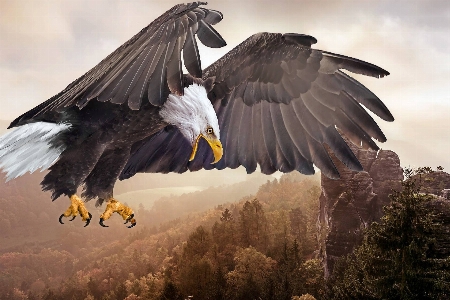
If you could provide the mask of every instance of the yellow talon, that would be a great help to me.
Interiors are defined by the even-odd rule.
[[[104,227],[110,227],[105,225],[102,222],[110,218],[113,213],[115,212],[122,216],[122,218],[126,221],[125,224],[129,222],[131,222],[131,226],[127,226],[130,228],[135,226],[136,224],[136,220],[134,219],[134,215],[133,210],[129,207],[121,203],[115,199],[114,198],[110,198],[107,203],[106,209],[100,217],[100,221],[99,224]]]
[[[64,224],[62,221],[62,217],[66,217],[73,216],[73,217],[70,221],[74,220],[78,213],[81,215],[83,221],[87,222],[86,223],[85,227],[89,224],[92,217],[92,216],[85,207],[84,203],[81,198],[74,194],[74,195],[70,196],[71,205],[69,207],[59,218],[59,223]]]

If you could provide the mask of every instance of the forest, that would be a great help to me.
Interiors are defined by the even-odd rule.
[[[141,204],[137,212],[140,221],[139,226],[129,231],[117,217],[108,220],[110,228],[106,230],[98,226],[83,227],[79,222],[67,222],[61,227],[54,218],[64,207],[65,203],[52,205],[46,212],[39,212],[39,200],[32,197],[45,199],[46,195],[31,188],[16,190],[13,182],[6,191],[16,191],[15,195],[0,194],[0,238],[8,243],[0,248],[0,299],[240,299],[447,299],[450,294],[450,258],[430,254],[435,241],[433,233],[441,226],[427,206],[436,197],[419,192],[421,183],[411,178],[419,172],[409,171],[400,191],[393,191],[390,205],[385,207],[385,217],[366,228],[362,244],[337,263],[332,275],[325,279],[321,256],[320,241],[325,235],[317,225],[321,188],[319,178],[290,173],[261,185],[255,194],[216,205],[211,209],[182,213],[182,197],[166,198],[148,210]],[[214,187],[205,193],[211,198],[214,194]],[[43,219],[48,226],[36,227]],[[199,201],[196,205],[199,209],[206,204]],[[161,216],[173,216],[165,221]],[[14,241],[20,235],[22,242]]]

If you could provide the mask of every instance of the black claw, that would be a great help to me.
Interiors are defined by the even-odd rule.
[[[88,226],[89,225],[92,218],[92,217],[91,213],[88,212],[89,217],[86,221],[86,223],[84,227]]]
[[[127,228],[131,228],[135,226],[136,226],[136,222],[132,223],[129,227],[128,225]]]
[[[62,222],[62,217],[64,217],[64,214],[63,214],[59,217],[59,221],[61,224],[65,224]]]
[[[92,219],[88,219],[87,218],[86,223],[84,227],[88,226],[90,224],[90,220]]]
[[[77,216],[73,216],[73,218],[68,221],[73,221],[76,217]]]
[[[102,218],[100,218],[99,224],[103,227],[110,227],[103,224],[104,219]]]
[[[124,224],[126,224],[130,222],[134,216],[134,214],[131,214],[126,220]]]

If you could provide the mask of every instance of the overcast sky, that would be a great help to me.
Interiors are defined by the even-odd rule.
[[[207,8],[219,10],[224,14],[224,20],[215,26],[229,45],[221,49],[201,48],[202,64],[206,67],[249,36],[260,31],[305,33],[317,37],[318,43],[313,47],[358,58],[375,64],[389,71],[391,75],[382,79],[356,77],[382,99],[396,119],[392,124],[375,117],[387,137],[388,142],[380,144],[380,148],[393,150],[399,154],[402,166],[443,166],[450,172],[450,1],[274,1],[227,1],[211,0]],[[57,93],[75,79],[83,74],[111,52],[178,1],[60,0],[49,1],[35,0],[0,0],[0,119],[11,120]]]

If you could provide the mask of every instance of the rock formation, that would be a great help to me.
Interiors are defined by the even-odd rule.
[[[349,254],[362,240],[363,230],[374,221],[378,221],[383,216],[383,207],[390,203],[389,194],[394,190],[400,190],[403,177],[403,172],[398,155],[390,150],[370,151],[356,148],[352,143],[347,142],[363,166],[364,172],[354,172],[345,167],[333,154],[330,155],[338,170],[341,178],[337,180],[330,179],[323,175],[321,179],[320,211],[318,223],[320,231],[321,255],[324,263],[325,277],[330,276],[337,258]],[[435,243],[430,252],[430,256],[438,258],[447,258],[450,254],[450,175],[442,170],[413,176],[422,187],[421,192],[437,195],[436,199],[426,204],[435,216],[435,220],[439,225],[435,232]]]
[[[439,225],[436,229],[434,233],[434,238],[435,242],[429,254],[431,257],[438,258],[448,258],[450,255],[450,201],[439,196],[438,198],[428,203],[427,205],[432,212],[435,220]],[[449,187],[450,185],[446,186]]]
[[[439,197],[437,197],[426,205],[434,216],[434,220],[440,225],[435,228],[434,236],[435,242],[429,254],[431,257],[442,258],[448,258],[450,255],[450,203],[449,199],[450,179],[450,174],[442,171],[434,171],[434,172],[413,176],[421,186],[420,191],[424,193],[433,194]]]
[[[400,166],[400,160],[396,153],[388,150],[370,151],[359,149],[349,143],[352,149],[364,168],[363,172],[355,172],[348,169],[333,155],[331,156],[340,174],[340,180],[330,179],[322,174],[322,192],[320,198],[320,205],[319,226],[321,234],[321,255],[324,261],[325,277],[329,276],[333,268],[336,259],[351,252],[355,246],[359,244],[362,238],[362,231],[372,222],[380,219],[383,213],[382,208],[390,202],[388,195],[394,190],[400,190],[404,172]]]

